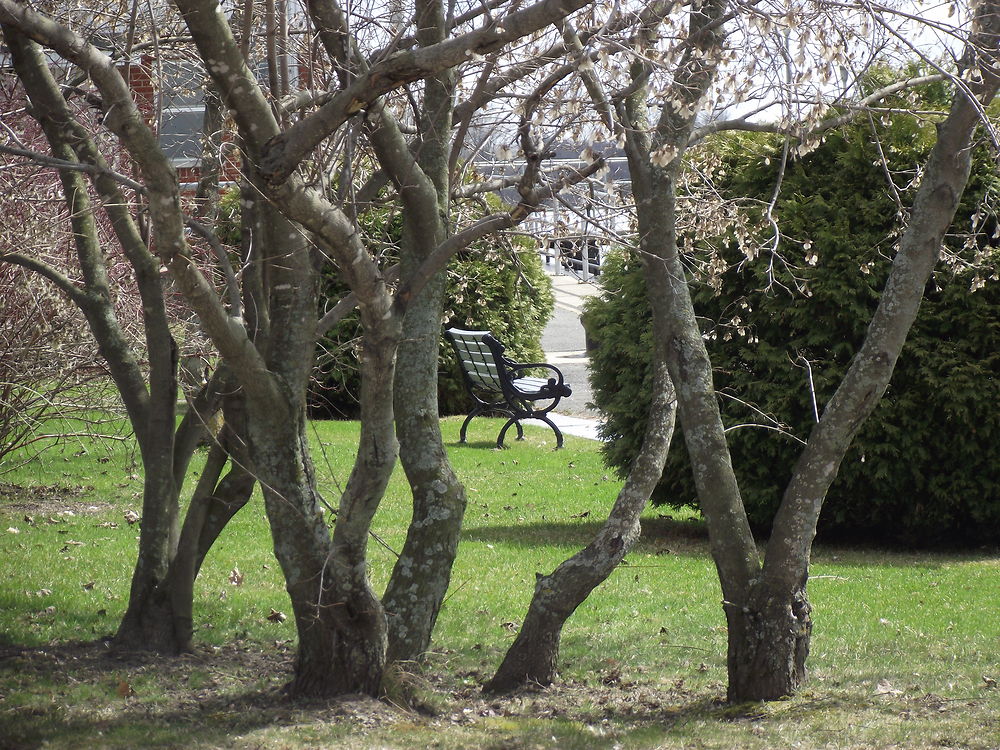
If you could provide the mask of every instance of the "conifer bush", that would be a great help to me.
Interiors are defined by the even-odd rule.
[[[714,187],[757,214],[756,244],[736,235],[687,238],[693,253],[691,267],[713,267],[715,274],[692,274],[692,293],[715,369],[715,380],[735,466],[751,521],[758,529],[768,529],[816,412],[830,399],[861,342],[887,276],[916,174],[932,143],[934,126],[900,114],[877,123],[874,133],[865,122],[829,135],[816,150],[788,164],[773,212],[782,232],[777,255],[769,254],[770,224],[760,219],[774,190],[782,144],[760,136],[737,136],[718,148]],[[997,281],[996,219],[988,208],[999,182],[983,148],[947,244],[946,258],[936,271],[885,396],[859,432],[828,495],[820,523],[821,537],[918,545],[993,543],[1000,524],[1000,285]],[[649,402],[649,310],[639,262],[623,252],[603,270],[604,293],[591,301],[585,314],[600,344],[591,362],[595,402],[605,414],[606,458],[623,475],[639,449]],[[691,470],[679,431],[653,502],[673,506],[698,505]],[[897,191],[888,189],[880,154],[885,154]],[[697,264],[697,252],[717,254],[714,263]]]

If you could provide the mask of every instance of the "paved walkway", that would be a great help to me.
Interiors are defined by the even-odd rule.
[[[547,325],[542,335],[542,346],[546,356],[546,361],[558,367],[573,390],[573,395],[559,402],[558,412],[549,415],[564,433],[598,440],[597,429],[599,413],[589,403],[593,399],[588,377],[589,360],[586,353],[584,329],[579,317],[586,298],[597,292],[596,286],[566,272],[562,275],[555,275],[554,265],[550,263],[544,266],[552,279],[555,296],[555,308],[553,317]],[[532,419],[524,423],[532,426]]]

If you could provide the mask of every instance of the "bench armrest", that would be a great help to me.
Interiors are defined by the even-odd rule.
[[[565,384],[562,372],[556,366],[546,363],[516,363],[507,361],[512,381],[519,377],[519,373],[540,368],[550,370],[558,377],[548,377],[548,385],[543,387],[540,391],[549,393],[553,397],[569,396],[572,392],[570,388]]]

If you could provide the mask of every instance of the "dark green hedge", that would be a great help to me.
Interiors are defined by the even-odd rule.
[[[820,410],[833,393],[861,341],[885,281],[898,232],[897,206],[887,188],[871,129],[859,125],[829,136],[817,150],[788,166],[775,214],[785,236],[780,247],[790,267],[766,254],[750,262],[730,238],[713,238],[726,263],[720,291],[693,280],[693,294],[712,359],[733,458],[751,520],[758,529],[768,529],[801,447],[788,433],[807,439],[814,417],[809,371]],[[821,537],[888,541],[914,545],[995,543],[1000,521],[1000,284],[994,280],[970,294],[976,271],[953,272],[943,265],[935,274],[885,397],[857,436],[830,491],[820,522]],[[623,474],[639,447],[649,398],[649,315],[639,263],[623,256],[608,265],[602,280],[606,292],[591,302],[585,314],[601,345],[592,359],[594,399],[607,417],[606,459]],[[766,138],[739,136],[722,145],[726,177],[715,184],[725,194],[768,202],[774,187],[781,149]],[[877,127],[881,144],[900,185],[926,160],[933,127],[899,115]],[[698,505],[683,442],[677,439],[653,502],[675,506]],[[966,233],[979,198],[997,192],[997,177],[983,149],[953,228]],[[960,238],[950,243],[964,255],[986,252],[996,263],[995,219],[989,218],[973,246],[963,250]],[[912,197],[912,187],[902,191],[904,206]],[[757,423],[784,430],[740,426]],[[746,403],[775,419],[770,422]],[[816,252],[815,266],[805,259]]]

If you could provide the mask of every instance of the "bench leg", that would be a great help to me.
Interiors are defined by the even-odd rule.
[[[517,440],[524,440],[524,435],[522,426],[517,418],[512,417],[503,427],[500,432],[497,441],[497,448],[502,449],[505,447],[503,443],[507,432],[512,425],[517,427]]]
[[[460,429],[460,443],[466,444],[467,428],[472,419],[478,414],[474,409],[465,419]]]
[[[557,425],[545,416],[537,416],[536,418],[546,423],[552,429],[556,436],[557,442],[556,448],[557,450],[563,447],[563,436]]]
[[[517,440],[523,440],[523,429],[519,420],[515,418],[511,418],[504,426],[500,432],[497,441],[497,448],[501,449],[505,447],[503,443],[507,432],[512,425],[517,426],[518,435]],[[556,450],[561,449],[564,442],[563,435],[555,423],[543,415],[540,415],[529,418],[538,419],[546,423],[553,431],[557,440]]]

